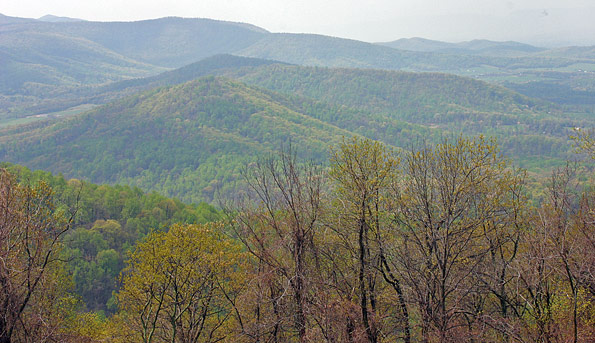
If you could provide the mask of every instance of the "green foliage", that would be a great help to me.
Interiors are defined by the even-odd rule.
[[[94,182],[124,183],[190,202],[202,201],[232,195],[237,189],[242,166],[289,143],[304,147],[301,151],[303,157],[324,162],[328,146],[354,134],[381,141],[395,147],[406,148],[422,139],[434,144],[451,133],[473,136],[479,134],[498,139],[505,154],[515,159],[521,166],[540,171],[565,161],[570,151],[568,127],[589,127],[593,125],[591,117],[560,113],[557,109],[505,89],[467,78],[434,73],[421,74],[366,70],[314,68],[271,64],[259,65],[259,61],[223,58],[222,64],[206,61],[187,68],[187,73],[173,72],[135,84],[142,88],[184,80],[185,76],[208,71],[218,72],[270,90],[264,90],[218,77],[207,77],[179,85],[160,88],[131,96],[66,120],[50,121],[0,130],[0,159],[63,173],[70,177],[87,178]],[[233,71],[224,66],[244,66]],[[134,211],[133,203],[125,209]]]
[[[119,304],[127,320],[126,326],[133,334],[135,340],[145,342],[199,342],[216,342],[224,339],[229,333],[228,324],[234,317],[231,299],[236,298],[246,280],[241,265],[246,261],[246,257],[237,243],[222,235],[222,227],[218,223],[204,225],[174,225],[166,232],[155,232],[148,236],[146,240],[137,245],[122,275],[123,286],[118,295]]]
[[[77,227],[66,237],[60,259],[69,264],[47,275],[46,291],[31,298],[31,318],[52,318],[38,323],[33,332],[36,338],[51,328],[64,341],[162,342],[191,340],[240,342],[401,341],[454,342],[473,338],[489,341],[538,341],[545,337],[551,341],[573,336],[576,342],[593,338],[593,227],[593,189],[578,193],[571,167],[553,174],[535,209],[524,195],[524,172],[517,173],[500,154],[493,140],[459,138],[439,144],[413,147],[407,154],[357,136],[334,148],[329,170],[299,167],[293,155],[255,165],[255,174],[247,174],[253,194],[235,219],[224,223],[205,223],[220,216],[209,205],[189,205],[129,186],[95,185],[5,163],[25,190],[40,189],[45,191],[43,217],[48,218],[79,207],[72,223]],[[74,288],[94,313],[81,313],[76,298],[66,291],[72,278]],[[577,143],[592,143],[589,134],[577,138]],[[117,275],[121,275],[121,289],[114,287]],[[203,224],[176,224],[197,219]]]
[[[352,134],[304,114],[282,96],[220,78],[207,77],[181,85],[154,90],[133,96],[64,121],[44,123],[27,128],[8,129],[0,144],[0,154],[2,159],[66,174],[70,177],[87,178],[94,182],[125,183],[191,202],[211,200],[218,194],[231,194],[244,164],[291,142],[304,147],[304,154],[319,161],[324,161],[328,145],[339,141],[341,137]],[[123,210],[124,204],[111,203],[110,213]]]
[[[68,262],[68,272],[73,275],[75,293],[80,296],[89,310],[114,311],[106,306],[117,288],[116,277],[124,266],[127,255],[139,240],[143,239],[149,232],[165,230],[174,223],[206,223],[220,219],[220,213],[206,203],[187,205],[176,199],[170,199],[156,193],[143,193],[139,188],[127,186],[113,186],[84,183],[75,179],[67,180],[61,175],[55,176],[48,172],[31,170],[21,166],[2,163],[22,184],[35,185],[43,181],[53,189],[53,200],[58,209],[79,206],[73,225],[75,228],[67,234],[64,240],[65,247],[61,253]]]

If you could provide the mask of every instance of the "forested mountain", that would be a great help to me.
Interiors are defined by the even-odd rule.
[[[524,163],[527,157],[534,158],[540,165],[547,165],[551,159],[563,159],[568,149],[567,138],[570,127],[589,127],[593,124],[589,116],[566,113],[558,106],[524,96],[504,88],[468,78],[438,73],[419,73],[295,66],[226,55],[219,55],[179,69],[148,78],[124,81],[103,87],[90,89],[87,97],[75,93],[76,104],[106,101],[142,90],[185,82],[207,74],[222,75],[242,82],[285,94],[303,112],[347,130],[397,146],[406,146],[414,136],[427,136],[428,129],[420,126],[407,126],[406,123],[423,125],[434,129],[435,134],[441,130],[475,135],[484,134],[498,137],[507,154]],[[548,159],[538,159],[541,154],[548,154]],[[328,115],[324,113],[338,113],[340,108],[342,115]]]
[[[56,93],[71,92],[85,85],[99,85],[120,80],[153,75],[173,67],[179,67],[219,53],[232,52],[250,45],[267,32],[251,25],[203,19],[166,18],[136,22],[45,21],[2,16],[0,23],[0,95],[0,116],[21,116],[20,106],[37,102],[41,99],[55,98]]]
[[[310,34],[272,33],[252,25],[204,19],[165,18],[132,22],[91,22],[55,16],[28,19],[0,16],[0,290],[0,343],[21,342],[201,342],[350,343],[413,342],[590,342],[595,340],[595,200],[592,163],[595,159],[595,57],[592,46],[546,50],[519,43],[478,40],[454,44],[415,38],[381,44]]]
[[[63,111],[81,105],[99,105],[142,91],[158,87],[179,84],[199,78],[203,76],[220,74],[229,69],[234,69],[249,66],[256,66],[272,64],[281,62],[258,59],[254,59],[229,55],[217,55],[180,68],[149,77],[130,79],[99,86],[88,85],[75,88],[58,88],[39,95],[35,101],[27,101],[31,98],[17,97],[11,99],[0,99],[0,104],[4,101],[5,110],[11,110],[14,117],[24,113],[30,118],[35,115]]]
[[[370,114],[375,119],[362,128],[355,125],[346,128],[374,139],[378,139],[389,144],[402,147],[407,145],[408,140],[401,137],[402,122],[420,124],[442,132],[461,133],[472,135],[482,134],[498,138],[505,153],[526,167],[546,166],[555,161],[565,160],[568,152],[568,135],[573,127],[593,127],[592,116],[567,113],[557,107],[481,81],[451,75],[434,73],[414,73],[348,69],[334,69],[291,66],[270,66],[268,67],[241,70],[237,75],[241,81],[287,94],[300,95],[337,106],[347,106]],[[415,130],[421,136],[432,139],[421,131]]]
[[[72,106],[91,103],[100,104],[143,90],[186,82],[207,75],[223,75],[275,91],[298,95],[375,112],[389,112],[396,116],[430,115],[422,112],[450,111],[454,108],[464,111],[534,112],[540,109],[556,107],[541,101],[528,98],[503,88],[468,78],[438,73],[424,73],[400,72],[366,69],[350,69],[297,66],[275,61],[226,55],[217,55],[181,68],[149,77],[122,81],[99,87],[83,87],[77,90],[59,93],[45,103],[28,108],[28,112],[39,113],[66,109]]]
[[[252,44],[268,31],[248,24],[227,22],[208,19],[188,19],[172,17],[158,19],[130,22],[94,22],[88,21],[66,22],[46,22],[34,20],[19,22],[10,21],[7,25],[0,25],[2,37],[17,35],[26,41],[29,34],[43,32],[67,37],[71,39],[82,38],[100,45],[107,49],[140,62],[167,67],[179,67],[215,54],[236,51]]]
[[[448,71],[459,74],[464,74],[469,68],[490,67],[497,73],[505,73],[514,70],[529,68],[558,68],[574,64],[577,61],[561,58],[525,57],[517,57],[475,56],[468,54],[457,54],[400,50],[395,48],[353,40],[312,34],[303,34],[273,33],[265,36],[255,43],[234,53],[244,56],[270,59],[302,65],[340,67],[372,68],[377,69],[420,71]]]
[[[502,87],[491,85],[485,82],[463,77],[441,73],[420,73],[376,70],[273,65],[264,67],[226,71],[225,75],[232,75],[247,83],[290,94],[294,94],[352,107],[364,109],[373,112],[389,113],[396,117],[422,121],[424,116],[433,116],[438,112],[448,112],[455,110],[466,112],[486,112],[535,113],[541,107],[547,107],[547,103],[526,97]]]
[[[108,49],[97,43],[81,37],[71,37],[60,33],[46,32],[40,28],[34,31],[25,31],[6,28],[12,25],[0,25],[0,61],[0,72],[2,76],[0,80],[0,92],[8,95],[25,96],[43,96],[45,92],[55,92],[55,87],[61,87],[78,86],[82,84],[100,84],[135,77],[147,76],[166,69],[137,61]]]
[[[324,160],[329,145],[352,133],[305,114],[301,107],[294,105],[283,96],[254,88],[226,79],[208,77],[176,86],[160,88],[129,97],[66,120],[43,122],[3,129],[0,140],[0,159],[24,164],[33,168],[41,168],[73,177],[88,179],[97,182],[125,183],[189,201],[212,199],[216,192],[228,192],[239,178],[242,166],[249,162],[291,143],[300,146],[308,157],[320,161]]]
[[[217,196],[227,196],[236,189],[242,165],[291,143],[301,147],[302,156],[324,163],[328,146],[354,134],[382,141],[393,147],[405,148],[422,140],[434,143],[454,134],[474,135],[482,134],[499,139],[505,153],[523,166],[537,170],[561,163],[570,151],[568,136],[572,127],[590,127],[593,119],[563,113],[548,105],[503,88],[468,78],[435,73],[416,73],[310,67],[265,63],[258,60],[219,56],[157,77],[120,84],[124,93],[149,87],[158,87],[122,99],[68,119],[44,121],[0,130],[0,159],[96,182],[125,183],[189,201],[210,200]],[[210,76],[177,85],[169,85],[208,72],[225,75],[228,79]]]
[[[18,117],[29,114],[22,108],[28,104],[35,104],[59,93],[78,91],[79,86],[101,84],[135,77],[154,75],[166,68],[177,68],[216,54],[227,53],[290,63],[314,66],[386,69],[395,70],[447,72],[495,82],[523,85],[515,88],[531,96],[542,94],[533,87],[534,82],[546,82],[550,85],[567,87],[568,96],[561,101],[546,94],[542,98],[568,104],[584,105],[584,101],[576,103],[575,99],[582,96],[581,91],[593,91],[595,86],[585,78],[584,72],[595,72],[595,64],[590,53],[582,48],[540,52],[529,46],[512,42],[473,41],[457,44],[456,48],[448,48],[441,42],[416,41],[407,43],[415,46],[420,44],[425,52],[400,50],[386,46],[339,38],[318,35],[270,33],[252,25],[203,19],[166,18],[133,22],[44,21],[3,16],[0,21],[0,39],[2,66],[0,82],[0,115]],[[518,55],[515,51],[532,51],[536,52]]]

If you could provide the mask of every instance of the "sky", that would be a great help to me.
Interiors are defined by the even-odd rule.
[[[272,32],[314,33],[373,42],[390,41],[401,38],[419,37],[454,42],[476,39],[513,40],[546,46],[567,45],[595,45],[595,0],[335,0],[305,0],[297,1],[275,0],[51,0],[1,0],[0,13],[11,16],[35,18],[48,14],[98,21],[129,21],[172,16],[208,18],[254,24]]]

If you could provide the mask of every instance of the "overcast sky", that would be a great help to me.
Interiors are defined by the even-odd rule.
[[[460,41],[474,39],[515,40],[544,45],[562,45],[570,43],[584,45],[595,44],[595,0],[587,0],[307,0],[295,1],[273,0],[50,0],[0,0],[0,13],[11,16],[37,18],[47,14],[102,21],[128,21],[173,16],[208,18],[251,23],[273,32],[317,33],[374,42],[395,40],[399,38],[420,37],[449,41]]]

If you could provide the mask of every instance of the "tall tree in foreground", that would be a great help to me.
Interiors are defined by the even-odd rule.
[[[332,226],[343,245],[342,256],[334,256],[340,260],[351,257],[355,259],[347,262],[350,269],[357,270],[353,283],[345,279],[344,284],[350,284],[358,291],[355,295],[358,300],[361,321],[367,342],[379,342],[380,336],[396,338],[395,333],[403,333],[402,337],[406,342],[410,341],[409,318],[400,281],[387,267],[382,242],[386,237],[387,190],[393,181],[398,161],[380,143],[369,140],[355,138],[345,142],[332,154],[330,175],[335,184],[336,197],[335,216]],[[385,279],[397,293],[398,298],[397,307],[400,311],[397,327],[393,328],[383,324],[386,313],[381,312],[381,273]]]
[[[124,328],[128,329],[131,336],[119,337],[122,341],[139,342],[218,342],[228,337],[231,333],[230,327],[234,318],[233,305],[241,287],[241,264],[246,260],[238,245],[223,236],[221,232],[222,228],[220,224],[188,225],[177,224],[171,227],[168,232],[154,232],[143,242],[139,243],[123,273],[123,285],[118,297],[120,307],[124,314]]]
[[[433,148],[424,148],[406,153],[403,169],[403,179],[394,186],[394,226],[395,244],[385,248],[395,269],[406,283],[417,308],[421,321],[422,341],[448,341],[473,340],[478,334],[472,324],[482,314],[482,294],[477,277],[497,244],[497,240],[486,241],[486,237],[494,237],[502,234],[518,207],[518,185],[524,181],[509,168],[498,152],[494,144],[481,138],[471,139],[460,138],[453,142],[446,141]]]
[[[593,207],[593,189],[587,189],[581,193],[575,174],[577,170],[575,165],[568,165],[553,172],[546,190],[546,198],[531,219],[531,230],[524,232],[523,244],[514,268],[518,276],[515,285],[522,321],[519,322],[518,330],[525,339],[543,342],[555,342],[564,337],[567,342],[588,342],[595,339],[595,317],[593,275],[595,260],[595,225]]]
[[[44,341],[53,339],[64,340],[63,333],[54,324],[54,318],[49,318],[48,314],[55,312],[60,300],[56,293],[63,290],[59,285],[67,283],[67,278],[60,271],[60,263],[58,259],[61,238],[70,227],[74,213],[67,219],[61,214],[55,212],[52,200],[52,191],[43,181],[35,187],[17,184],[14,178],[4,169],[0,169],[0,342],[5,343],[13,341],[25,342],[34,341]]]
[[[246,170],[245,175],[251,197],[248,202],[243,205],[237,219],[236,234],[256,261],[255,273],[258,277],[253,280],[253,289],[258,291],[255,295],[254,311],[258,314],[252,321],[251,328],[246,327],[246,334],[256,341],[264,340],[273,342],[297,340],[301,342],[317,340],[316,328],[324,332],[325,327],[315,316],[317,309],[324,308],[321,301],[324,297],[324,292],[318,289],[317,278],[317,268],[319,264],[317,249],[317,231],[320,227],[320,218],[322,214],[321,192],[322,178],[318,167],[308,163],[298,163],[295,154],[290,150],[277,157],[273,157],[260,161]]]

